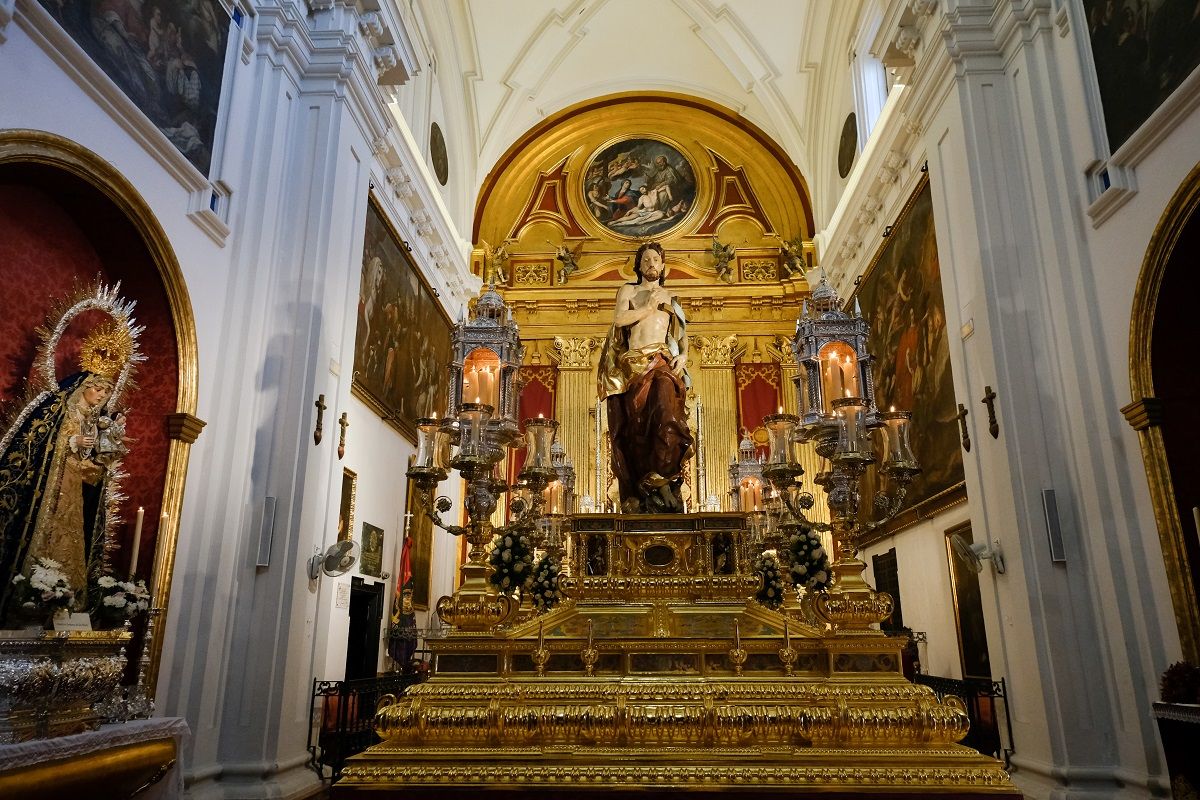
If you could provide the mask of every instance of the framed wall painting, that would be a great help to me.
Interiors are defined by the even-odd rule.
[[[924,179],[901,213],[861,281],[855,295],[870,325],[869,350],[875,356],[874,373],[877,407],[912,411],[911,442],[922,471],[913,481],[906,495],[905,508],[918,512],[906,517],[902,515],[880,531],[887,533],[916,520],[924,510],[933,513],[949,495],[962,492],[964,473],[956,419],[956,409],[929,182]]]
[[[382,577],[383,571],[383,563],[384,533],[383,528],[364,522],[362,526],[362,534],[360,556],[360,572],[365,575],[376,577]]]
[[[420,508],[413,483],[408,481],[406,507],[408,527],[405,535],[411,537],[413,543],[410,552],[412,575],[412,596],[414,609],[428,610],[430,606],[431,565],[433,534],[433,522]],[[464,544],[466,537],[461,537]]]
[[[230,22],[230,15],[220,0],[194,0],[188,3],[144,3],[140,0],[108,0],[88,3],[39,0],[41,4],[85,52],[202,175],[208,176],[211,164]]]
[[[354,515],[355,511],[357,474],[350,469],[343,469],[340,492],[339,513],[337,526],[337,540],[341,541],[352,538],[352,533],[354,529]]]
[[[678,146],[666,140],[642,135],[632,135],[607,143],[589,159],[582,182],[583,204],[593,218],[611,233],[627,237],[644,237],[662,234],[677,227],[694,207],[696,195],[696,179],[694,167]]]
[[[990,662],[978,573],[961,559],[955,556],[951,542],[952,535],[962,536],[969,544],[973,541],[970,523],[964,522],[945,531],[945,545],[949,567],[956,627],[959,643],[962,677],[991,680]]]
[[[415,420],[446,409],[446,367],[451,355],[451,321],[418,270],[402,239],[398,236],[372,197],[367,211],[354,357],[353,393],[415,444]]]
[[[1103,116],[1110,149],[1114,153],[1181,84],[1200,62],[1200,18],[1194,4],[1175,0],[1083,0],[1092,55],[1103,108]]]

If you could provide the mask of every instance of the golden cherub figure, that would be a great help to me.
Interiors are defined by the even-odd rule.
[[[734,279],[731,265],[735,252],[733,245],[722,244],[714,234],[712,241],[711,253],[718,276],[727,283],[732,283]]]
[[[481,245],[483,249],[483,282],[493,289],[497,283],[505,284],[509,281],[505,267],[510,255],[505,245],[495,249],[485,240],[481,240]]]
[[[565,244],[555,246],[552,242],[547,241],[547,243],[556,248],[555,259],[561,263],[560,269],[557,274],[559,284],[566,284],[570,275],[579,269],[578,260],[582,252],[583,244],[579,243],[574,250],[568,249]]]
[[[784,241],[781,248],[783,255],[783,267],[788,278],[793,277],[798,274],[803,274],[805,268],[802,237],[798,235],[792,239]]]

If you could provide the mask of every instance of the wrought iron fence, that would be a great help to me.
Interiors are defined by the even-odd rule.
[[[914,677],[914,683],[929,686],[940,699],[948,695],[955,695],[964,701],[971,725],[968,734],[961,743],[984,754],[1003,760],[1006,770],[1011,767],[1011,757],[1015,751],[1013,743],[1011,722],[1008,712],[1008,700],[1004,678],[994,681],[983,679],[957,679],[920,674]]]
[[[310,754],[309,765],[323,778],[338,779],[347,758],[361,752],[379,740],[373,729],[373,717],[380,698],[388,694],[399,696],[411,685],[424,679],[424,672],[407,672],[386,674],[373,678],[345,681],[330,681],[314,680],[310,711],[308,750]]]

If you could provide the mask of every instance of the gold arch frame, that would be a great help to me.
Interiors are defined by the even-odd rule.
[[[679,93],[631,91],[612,94],[579,102],[562,109],[542,119],[514,141],[490,168],[477,194],[473,211],[471,241],[478,242],[480,238],[483,214],[498,183],[533,143],[578,116],[604,109],[630,107],[640,104],[658,104],[696,110],[738,129],[762,146],[764,151],[772,157],[795,189],[803,214],[801,236],[811,238],[815,232],[815,219],[807,180],[778,143],[763,130],[731,109],[704,98]]]
[[[191,445],[205,424],[195,416],[198,391],[198,352],[195,321],[186,284],[176,256],[168,238],[149,205],[129,181],[107,161],[76,142],[48,132],[24,129],[0,131],[0,164],[31,163],[54,167],[86,181],[114,203],[135,227],[156,266],[166,294],[176,336],[179,371],[176,410],[167,420],[170,443],[161,510],[168,515],[166,526],[159,533],[153,568],[151,608],[157,609],[155,634],[152,640],[146,687],[154,694],[161,657],[163,638],[161,626],[166,617]]]
[[[1129,359],[1132,402],[1120,410],[1138,433],[1184,658],[1200,662],[1200,592],[1189,571],[1183,527],[1175,501],[1173,485],[1163,440],[1161,402],[1156,397],[1153,378],[1153,327],[1166,270],[1185,224],[1200,210],[1200,167],[1199,163],[1183,181],[1168,203],[1154,230],[1138,276],[1131,312]]]

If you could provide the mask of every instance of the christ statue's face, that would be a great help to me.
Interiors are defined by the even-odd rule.
[[[662,276],[664,267],[662,258],[658,251],[652,248],[648,248],[643,254],[639,265],[643,276],[647,281],[654,282],[658,280]]]

